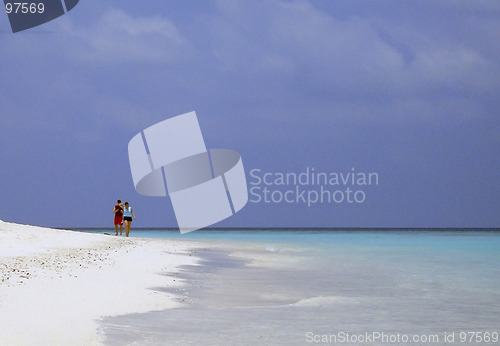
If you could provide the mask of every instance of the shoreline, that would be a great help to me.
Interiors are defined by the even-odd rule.
[[[162,273],[176,272],[181,265],[196,265],[198,260],[190,251],[197,246],[196,242],[117,237],[10,223],[0,221],[0,322],[0,345],[87,345],[103,344],[103,338],[98,329],[98,323],[104,317],[169,309],[181,306],[176,296],[163,289],[183,286],[181,281]]]
[[[275,234],[267,232],[256,234],[213,235],[198,233],[201,237],[179,239],[129,238],[0,223],[0,254],[8,250],[24,256],[0,257],[0,274],[11,276],[0,285],[0,345],[157,345],[161,344],[204,345],[230,344],[236,340],[248,345],[269,344],[303,345],[309,332],[320,334],[342,329],[361,333],[368,330],[411,334],[457,332],[463,324],[482,332],[496,331],[499,295],[498,252],[500,241],[498,234],[450,233],[427,232],[407,234],[381,232],[360,237],[358,233],[316,233],[312,236],[295,232]],[[6,272],[3,263],[9,263],[21,273]]]
[[[278,236],[263,233],[250,238],[247,234],[231,237],[204,237],[215,240],[210,245],[192,250],[199,258],[198,266],[184,266],[175,276],[184,280],[187,285],[177,292],[182,294],[185,305],[176,309],[108,317],[101,324],[106,337],[106,345],[221,345],[237,343],[248,345],[303,345],[311,341],[311,335],[330,335],[345,331],[358,336],[374,330],[390,335],[439,335],[443,344],[442,335],[464,331],[462,326],[485,333],[497,332],[498,294],[498,253],[500,239],[497,234],[490,234],[436,233],[400,234],[383,232],[360,237],[358,233],[328,233],[311,236],[291,232]]]

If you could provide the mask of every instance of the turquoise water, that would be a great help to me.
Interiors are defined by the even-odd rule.
[[[193,345],[257,344],[276,345],[304,345],[313,343],[376,344],[454,344],[479,344],[468,338],[482,338],[480,344],[498,344],[500,304],[500,231],[461,230],[432,231],[418,230],[333,230],[220,230],[198,231],[185,235],[163,230],[133,230],[132,236],[195,240],[203,245],[193,251],[201,260],[201,266],[185,266],[175,273],[163,273],[184,280],[184,288],[164,291],[176,293],[185,305],[180,309],[105,318],[100,325],[108,345],[134,343],[142,345],[172,344]]]

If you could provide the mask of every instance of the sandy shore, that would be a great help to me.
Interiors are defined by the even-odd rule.
[[[179,305],[173,295],[154,289],[183,284],[169,276],[158,274],[175,271],[179,265],[196,263],[196,258],[189,255],[190,243],[99,235],[13,224],[0,221],[0,345],[99,345],[103,340],[98,330],[98,322],[101,317],[174,308]]]

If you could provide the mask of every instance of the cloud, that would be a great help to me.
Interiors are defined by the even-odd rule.
[[[401,27],[396,13],[379,13],[336,17],[327,11],[318,9],[312,1],[268,1],[264,5],[247,2],[222,0],[217,2],[219,11],[212,19],[210,30],[214,56],[221,70],[238,71],[241,75],[256,80],[273,74],[273,78],[282,78],[288,88],[292,83],[296,93],[313,97],[322,96],[325,101],[335,98],[339,102],[358,102],[362,103],[399,102],[403,99],[468,96],[473,93],[484,92],[499,84],[500,66],[484,48],[474,44],[474,39],[467,40],[450,34],[448,26],[457,25],[456,18],[447,26],[439,22],[425,29],[420,19],[426,13],[415,13],[416,18]],[[423,9],[429,10],[429,4]]]
[[[499,128],[496,111],[500,105],[495,96],[500,90],[500,73],[498,61],[491,52],[500,46],[490,33],[491,27],[473,26],[468,36],[453,31],[461,22],[461,17],[425,19],[435,9],[430,2],[419,10],[401,17],[401,11],[389,9],[377,12],[357,12],[342,16],[336,15],[335,6],[316,7],[317,1],[267,1],[262,3],[219,0],[215,9],[196,30],[204,33],[200,38],[209,49],[203,52],[203,60],[210,63],[210,67],[202,70],[215,78],[202,80],[203,84],[212,85],[208,96],[220,105],[215,113],[237,134],[233,140],[241,142],[243,137],[249,143],[267,143],[278,152],[312,149],[305,160],[314,160],[315,151],[335,152],[333,143],[348,146],[353,136],[368,141],[375,136],[369,147],[354,149],[352,157],[374,149],[373,156],[385,154],[375,149],[384,147],[380,138],[414,129],[413,139],[424,138],[433,132],[453,128],[458,132],[450,141],[467,137],[471,128],[479,128],[490,121],[489,127]],[[418,145],[400,149],[406,155],[419,155]],[[483,19],[482,14],[476,14],[473,20],[477,23]],[[461,15],[470,20],[467,13]]]
[[[90,141],[87,128],[93,128],[93,136],[103,136],[109,128],[127,130],[144,127],[144,123],[150,121],[151,114],[160,114],[157,105],[162,101],[157,95],[161,85],[171,84],[172,73],[165,79],[166,71],[170,71],[180,64],[187,64],[193,49],[172,22],[164,17],[134,17],[114,8],[108,8],[97,15],[84,6],[76,12],[64,16],[40,28],[18,34],[1,35],[0,69],[4,82],[0,87],[0,98],[5,129],[19,133],[46,132],[71,133],[84,141]]]
[[[189,50],[189,45],[174,24],[166,18],[158,16],[152,17],[133,17],[118,9],[108,8],[96,22],[91,25],[78,26],[69,21],[60,22],[63,29],[68,35],[70,39],[75,41],[75,49],[70,52],[72,57],[82,62],[101,64],[118,64],[127,63],[146,64],[150,63],[157,64],[163,64],[181,61]]]

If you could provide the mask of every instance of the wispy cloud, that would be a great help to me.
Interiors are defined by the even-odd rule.
[[[357,98],[359,102],[368,101],[375,97],[390,101],[397,97],[410,97],[432,93],[437,95],[465,88],[487,89],[499,84],[500,66],[487,53],[475,45],[473,40],[469,41],[446,39],[448,32],[438,26],[421,30],[421,24],[416,20],[395,34],[392,43],[383,32],[395,32],[397,21],[390,17],[384,18],[384,22],[372,17],[352,16],[337,18],[315,7],[314,2],[302,1],[269,1],[264,5],[245,2],[217,1],[219,13],[212,18],[211,33],[214,55],[220,67],[237,71],[266,74],[273,72],[291,77],[306,90],[320,93],[328,89],[331,96]],[[258,16],[258,21],[246,18],[249,13]]]
[[[152,17],[134,17],[118,9],[110,8],[104,12],[100,18],[94,23],[89,23],[84,26],[78,26],[69,21],[61,22],[61,26],[75,45],[74,50],[70,52],[73,57],[82,62],[105,64],[115,64],[128,63],[145,64],[149,63],[162,64],[176,62],[185,57],[190,47],[174,24],[166,18],[158,16]]]

